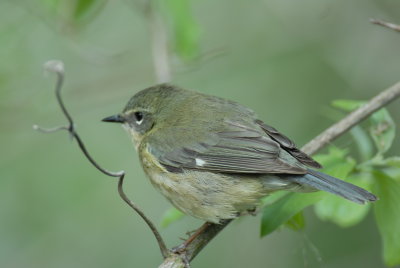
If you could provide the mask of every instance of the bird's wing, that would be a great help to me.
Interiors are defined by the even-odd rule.
[[[284,148],[288,148],[293,151],[295,147],[291,141],[282,135],[281,137],[275,133],[269,135],[266,130],[257,126],[249,127],[237,122],[224,121],[221,131],[208,131],[201,135],[182,129],[170,129],[152,136],[146,143],[147,149],[164,167],[173,172],[180,172],[184,169],[192,169],[216,172],[229,173],[242,173],[255,174],[272,173],[303,174],[307,173],[307,170],[302,163],[302,161],[296,158],[296,154],[289,154]],[[180,132],[181,140],[173,139],[175,133]],[[165,139],[170,136],[169,140]]]
[[[322,168],[322,166],[317,162],[305,153],[298,149],[294,143],[287,137],[274,128],[266,124],[260,120],[256,120],[255,122],[265,131],[270,138],[279,143],[282,148],[303,164],[314,168]]]

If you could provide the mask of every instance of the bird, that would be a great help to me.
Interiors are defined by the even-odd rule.
[[[138,153],[142,168],[152,184],[176,208],[186,214],[210,223],[219,224],[226,220],[230,220],[258,207],[261,199],[277,191],[304,192],[325,191],[359,204],[377,200],[376,196],[364,189],[319,171],[321,165],[297,147],[293,141],[273,127],[263,122],[253,110],[233,101],[164,83],[143,89],[130,98],[122,112],[105,118],[101,121],[122,124],[131,137]]]

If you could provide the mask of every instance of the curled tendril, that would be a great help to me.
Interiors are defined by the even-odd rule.
[[[32,126],[34,129],[44,133],[50,133],[62,130],[68,131],[72,138],[76,140],[80,149],[92,165],[101,172],[106,175],[113,177],[118,178],[118,192],[120,196],[145,222],[151,230],[157,241],[162,255],[165,259],[169,255],[169,251],[156,227],[140,208],[128,198],[123,189],[123,184],[125,175],[125,171],[112,172],[101,167],[91,156],[87,150],[82,140],[76,131],[73,119],[66,108],[61,95],[61,91],[64,79],[64,65],[62,61],[52,60],[45,63],[44,66],[45,71],[55,73],[57,76],[55,91],[57,101],[62,111],[68,122],[68,125],[51,128],[43,128],[37,125]]]

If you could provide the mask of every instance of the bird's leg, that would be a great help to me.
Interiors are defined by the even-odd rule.
[[[205,222],[202,226],[193,232],[188,232],[191,233],[192,233],[189,238],[185,240],[182,244],[178,246],[173,248],[172,251],[175,253],[180,253],[184,251],[188,246],[191,243],[203,232],[205,231],[207,227],[211,225],[213,223],[207,222]]]
[[[257,207],[259,208],[255,207],[251,209],[249,209],[247,210],[247,214],[252,215],[250,216],[255,216],[259,213],[260,209],[261,208]]]
[[[185,244],[185,248],[186,247],[197,237],[212,223],[207,222],[206,221],[203,225],[192,234],[191,235],[183,244]]]
[[[238,212],[237,217],[239,217],[247,215],[256,216],[260,211],[260,207],[253,207],[255,208],[248,209],[241,212]]]
[[[187,237],[189,237],[197,231],[198,231],[198,229],[194,229],[196,230],[188,231],[186,233]],[[186,239],[181,239],[184,241],[187,239],[185,238]]]

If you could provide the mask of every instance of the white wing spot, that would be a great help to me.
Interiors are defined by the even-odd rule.
[[[207,162],[201,159],[197,158],[195,160],[197,166],[205,166],[203,165]]]

